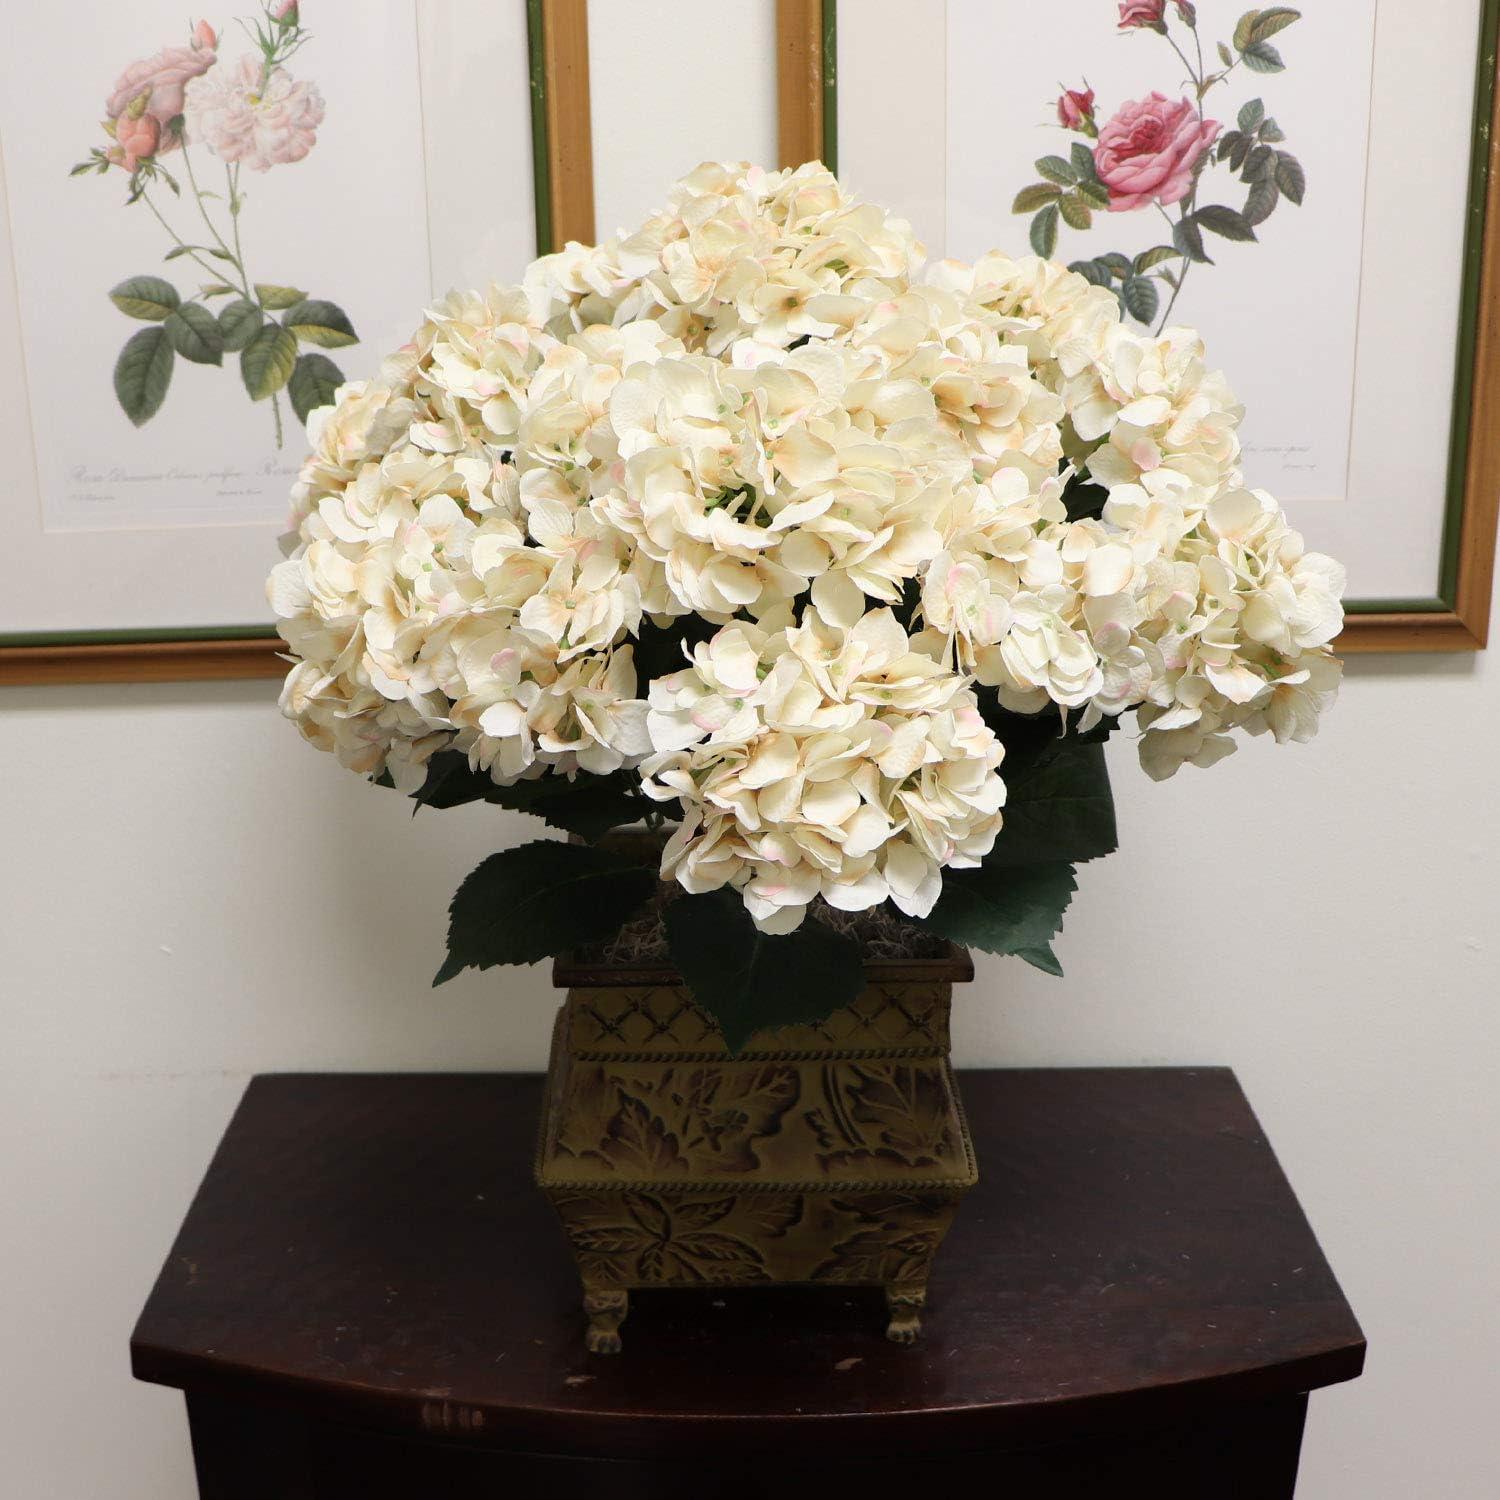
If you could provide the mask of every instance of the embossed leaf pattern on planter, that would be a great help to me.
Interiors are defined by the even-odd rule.
[[[654,1075],[633,1075],[595,1065],[578,1068],[570,1095],[567,1121],[560,1147],[565,1153],[596,1163],[619,1177],[649,1179],[689,1173],[738,1174],[753,1172],[759,1163],[754,1142],[775,1133],[784,1114],[797,1102],[800,1090],[798,1070],[790,1065],[766,1064],[751,1068],[710,1065],[660,1068]]]
[[[891,1284],[923,1281],[953,1212],[953,1205],[937,1198],[917,1195],[893,1194],[834,1200],[836,1209],[860,1226],[834,1244],[831,1255],[814,1270],[813,1279]]]
[[[558,1204],[574,1247],[585,1263],[585,1279],[598,1283],[700,1282],[705,1283],[762,1281],[770,1278],[761,1252],[749,1240],[713,1227],[734,1210],[736,1199],[674,1198],[630,1192],[610,1201],[583,1196],[568,1198]]]
[[[935,1165],[951,1152],[948,1103],[939,1073],[931,1067],[902,1062],[860,1062],[823,1069],[828,1110],[809,1112],[808,1121],[818,1138],[824,1170],[834,1173],[877,1158],[910,1167]]]

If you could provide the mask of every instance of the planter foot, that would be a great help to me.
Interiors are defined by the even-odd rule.
[[[894,1343],[907,1344],[915,1343],[921,1332],[921,1314],[926,1298],[926,1285],[899,1284],[885,1287],[885,1295],[890,1317],[885,1336]]]
[[[586,1292],[582,1303],[589,1318],[585,1341],[588,1351],[595,1354],[616,1354],[622,1350],[622,1340],[618,1329],[628,1313],[628,1292],[620,1290]]]

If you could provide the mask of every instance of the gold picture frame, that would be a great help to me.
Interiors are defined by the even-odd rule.
[[[1484,0],[1478,44],[1469,203],[1469,238],[1465,258],[1454,419],[1450,441],[1448,502],[1445,509],[1441,575],[1436,593],[1425,600],[1348,600],[1345,628],[1334,645],[1340,653],[1476,651],[1487,646],[1500,504],[1500,487],[1494,477],[1500,464],[1500,88],[1497,84],[1497,34],[1500,30],[1500,0]],[[836,171],[836,0],[777,0],[779,136],[783,166],[816,157]]]

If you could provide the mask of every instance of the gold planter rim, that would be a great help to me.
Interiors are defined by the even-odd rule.
[[[570,952],[558,956],[553,960],[552,981],[555,989],[677,987],[684,985],[680,973],[670,965],[648,964],[625,966],[582,959]],[[867,981],[878,983],[941,981],[966,984],[974,978],[973,960],[967,950],[948,942],[943,956],[930,958],[864,959],[864,970]]]

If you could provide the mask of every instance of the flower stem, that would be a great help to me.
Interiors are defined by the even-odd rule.
[[[184,241],[168,221],[143,187],[140,196],[175,244],[206,272],[217,279],[221,275],[220,271],[202,259],[193,246]]]
[[[183,138],[182,151],[185,170],[201,215],[206,226],[221,250],[229,258],[240,278],[240,289],[249,301],[251,297],[248,279],[240,259],[230,248],[210,216],[195,176],[187,140]]]

